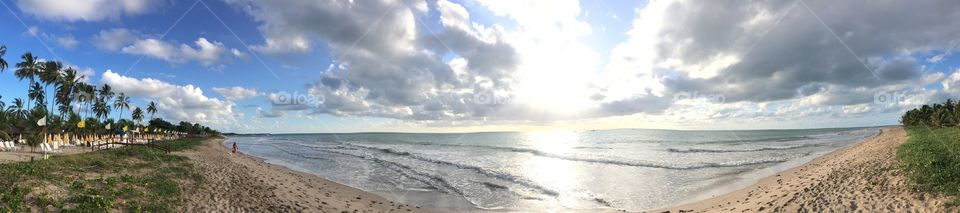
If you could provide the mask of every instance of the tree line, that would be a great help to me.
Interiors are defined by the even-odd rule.
[[[901,117],[901,123],[905,126],[922,126],[939,128],[940,127],[953,127],[960,126],[960,103],[959,103],[949,98],[945,103],[936,103],[932,105],[924,105],[920,107],[909,110]]]
[[[107,83],[99,86],[83,82],[84,76],[80,75],[76,69],[54,60],[42,60],[28,51],[20,56],[21,61],[12,66],[15,75],[19,81],[28,81],[26,92],[26,100],[15,98],[8,105],[0,93],[0,139],[7,141],[15,139],[26,139],[30,146],[35,146],[42,142],[46,134],[70,133],[76,135],[106,135],[115,134],[120,131],[147,130],[157,133],[178,132],[190,134],[220,134],[215,130],[199,124],[182,121],[175,125],[160,118],[154,118],[158,105],[151,100],[144,110],[137,106],[131,110],[130,97],[122,92],[116,93]],[[0,74],[7,71],[10,65],[4,58],[8,48],[0,44]],[[113,110],[118,110],[116,119],[108,117]],[[147,113],[151,120],[146,124],[142,123]],[[125,109],[129,114],[129,119],[124,115]]]

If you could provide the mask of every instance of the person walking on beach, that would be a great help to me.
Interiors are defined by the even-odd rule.
[[[232,146],[232,152],[234,155],[237,151],[237,146],[235,141]]]

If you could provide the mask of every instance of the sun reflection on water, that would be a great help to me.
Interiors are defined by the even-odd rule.
[[[557,192],[558,196],[555,201],[557,206],[545,207],[559,209],[565,207],[575,206],[576,198],[568,195],[578,194],[573,192],[580,190],[577,176],[580,175],[578,170],[572,162],[553,157],[545,157],[542,155],[561,155],[565,156],[575,154],[574,149],[579,142],[579,133],[570,131],[555,131],[553,132],[530,132],[525,134],[526,138],[525,143],[526,148],[533,149],[543,154],[537,155],[528,155],[523,161],[525,166],[524,172],[535,182]]]

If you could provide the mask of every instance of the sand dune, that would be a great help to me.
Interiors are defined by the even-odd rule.
[[[255,157],[239,154],[231,154],[222,144],[222,139],[209,139],[199,146],[189,151],[176,154],[189,157],[205,179],[201,187],[186,192],[187,201],[181,210],[187,212],[227,211],[232,212],[429,212],[427,210],[414,206],[392,202],[376,195],[346,186],[311,175],[268,164]]]
[[[912,191],[909,181],[897,169],[895,155],[897,146],[906,141],[906,132],[901,128],[882,129],[878,135],[851,146],[837,150],[803,165],[763,179],[751,186],[734,192],[705,200],[650,212],[841,212],[943,212],[942,204],[947,199],[930,194]]]

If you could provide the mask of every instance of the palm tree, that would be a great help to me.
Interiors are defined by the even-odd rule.
[[[76,86],[79,80],[76,69],[70,68],[66,68],[62,74],[59,80],[59,86],[55,88],[57,91],[56,96],[56,100],[59,106],[59,111],[62,119],[68,112],[72,111],[72,103],[75,98]]]
[[[44,97],[45,97],[44,91],[41,86],[40,83],[34,82],[30,88],[29,89],[28,94],[28,98],[34,100],[36,100],[37,105],[36,108],[45,108],[45,101]],[[28,109],[30,105],[28,101]]]
[[[157,106],[155,102],[153,101],[151,101],[146,109],[146,110],[150,115],[150,120],[153,120],[154,116],[154,115],[157,111]]]
[[[0,72],[2,72],[8,67],[8,63],[3,59],[3,55],[4,57],[7,50],[7,47],[4,45],[0,45]]]
[[[0,140],[8,141],[11,140],[10,134],[9,130],[11,130],[12,117],[8,111],[4,110],[5,106],[5,103],[1,100],[0,101]],[[0,100],[1,98],[2,100],[2,96],[0,96]]]
[[[104,84],[98,92],[99,93],[99,97],[102,101],[107,102],[108,102],[113,98],[115,94],[112,90],[112,89],[108,84]]]
[[[26,115],[26,109],[24,106],[24,101],[20,98],[15,98],[11,105],[10,107],[9,105],[8,111],[12,112],[16,118],[21,119],[25,117]]]
[[[105,118],[109,114],[111,110],[110,106],[105,103],[101,98],[100,100],[96,100],[94,104],[93,105],[92,109],[98,120],[101,118]]]
[[[80,82],[78,86],[79,86],[79,91],[78,100],[85,105],[84,108],[87,109],[83,117],[88,117],[91,110],[92,104],[96,98],[95,93],[96,95],[96,90],[94,86],[86,83]]]
[[[906,112],[901,118],[901,123],[905,126],[923,126],[939,128],[946,127],[953,127],[955,126],[960,127],[960,105],[952,99],[948,99],[945,103],[941,104],[937,103],[932,105],[924,105],[918,108],[912,109]]]
[[[140,107],[135,107],[135,108],[132,112],[132,120],[136,121],[138,125],[143,119],[143,112]]]
[[[50,101],[49,95],[53,92],[47,92],[48,87],[53,83],[54,87],[60,82],[61,78],[60,73],[63,67],[62,63],[58,61],[46,61],[43,65],[42,69],[40,73],[40,80],[44,85],[43,90],[48,96],[44,99],[48,100],[49,107],[44,107],[49,110],[47,110],[48,117],[52,117],[53,105],[55,101]]]
[[[117,118],[118,122],[122,117],[122,113],[124,108],[128,108],[129,110],[129,102],[130,104],[129,97],[128,97],[123,93],[119,93],[119,95],[115,101],[114,103],[114,107],[119,110],[118,119]]]
[[[28,91],[34,83],[35,78],[40,71],[40,62],[38,61],[38,57],[34,56],[29,51],[21,56],[22,62],[16,64],[17,69],[15,73],[19,80],[22,80],[26,78],[30,79],[30,84],[28,84]],[[27,103],[27,108],[31,108],[30,104],[33,99],[30,97]]]

